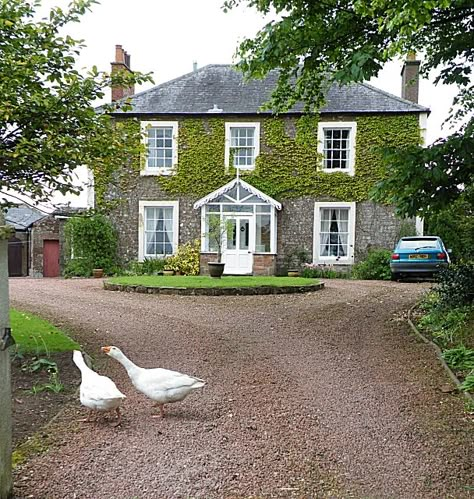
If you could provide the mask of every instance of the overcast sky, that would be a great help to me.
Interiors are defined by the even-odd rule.
[[[152,73],[156,85],[191,71],[195,60],[200,68],[206,64],[231,63],[238,43],[246,37],[252,37],[267,21],[253,9],[242,6],[225,14],[222,9],[223,0],[115,0],[102,0],[100,4],[93,6],[93,10],[82,18],[81,22],[67,30],[72,36],[83,39],[86,45],[79,60],[79,67],[89,68],[95,65],[99,70],[110,71],[110,63],[114,58],[115,44],[121,44],[130,55],[132,69]],[[426,80],[420,83],[420,103],[430,108],[432,112],[428,122],[428,143],[450,132],[440,127],[447,114],[455,91],[449,88],[435,87]],[[371,84],[399,96],[401,84],[401,62],[395,62],[388,65]],[[56,5],[66,7],[70,0],[43,0],[43,10]],[[85,205],[85,195],[71,200],[74,205]],[[148,84],[136,90],[144,90],[152,85]],[[56,202],[62,202],[62,198],[58,197]]]

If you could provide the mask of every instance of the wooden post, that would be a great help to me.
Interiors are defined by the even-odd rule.
[[[11,497],[12,491],[12,443],[11,385],[10,362],[10,358],[8,348],[4,350],[0,349],[0,499],[5,499]],[[8,240],[12,234],[12,228],[6,226],[3,212],[0,208],[0,346],[1,346],[5,328],[9,327],[9,300],[8,277]]]

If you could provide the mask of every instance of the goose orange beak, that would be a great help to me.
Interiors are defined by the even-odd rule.
[[[101,346],[101,351],[105,353],[106,354],[108,354],[110,351],[111,347],[109,346],[103,346],[102,348]]]

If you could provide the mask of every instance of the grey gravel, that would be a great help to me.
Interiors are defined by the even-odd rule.
[[[76,421],[84,414],[78,402],[65,410],[52,427],[56,442],[47,453],[35,457],[16,471],[15,497],[54,498],[292,498],[410,498],[473,497],[473,420],[466,414],[461,396],[440,389],[448,380],[429,347],[416,341],[404,320],[404,313],[427,288],[427,284],[353,281],[326,281],[324,290],[304,295],[215,297],[161,296],[104,291],[100,280],[11,279],[10,284],[13,302],[18,308],[42,314],[72,332],[94,358],[100,371],[112,377],[126,395],[123,426],[119,429],[106,422],[87,425]],[[104,359],[98,348],[105,344],[115,344],[140,366],[173,368],[208,380],[205,390],[169,407],[167,419],[152,419],[152,403],[134,390],[121,365]]]

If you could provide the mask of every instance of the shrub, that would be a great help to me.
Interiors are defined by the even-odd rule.
[[[452,249],[452,255],[454,259],[459,260],[460,258],[469,259],[474,259],[474,214],[472,202],[467,196],[459,198],[455,201],[447,208],[439,212],[432,214],[427,217],[426,222],[428,233],[439,235],[447,246]]]
[[[284,260],[284,265],[286,270],[289,271],[291,270],[298,271],[302,270],[303,265],[310,262],[310,257],[309,252],[305,249],[301,247],[297,247],[288,250],[285,255]]]
[[[162,272],[167,262],[166,258],[144,258],[143,262],[136,262],[140,264],[141,270],[141,274],[148,275],[157,275]]]
[[[184,275],[199,275],[200,267],[200,240],[195,240],[193,243],[189,242],[178,247],[176,254],[166,260],[166,267],[171,268],[177,272],[180,272]]]
[[[115,230],[109,220],[103,214],[91,212],[84,215],[71,218],[67,221],[65,227],[66,245],[69,258],[65,268],[65,277],[77,276],[88,277],[91,275],[94,268],[102,268],[106,274],[114,274],[118,267],[117,246],[117,235]]]
[[[470,307],[463,307],[451,309],[445,309],[441,307],[435,307],[427,314],[420,319],[418,324],[421,329],[429,333],[440,347],[445,348],[462,343],[467,333],[466,328],[466,324],[471,312]]]
[[[474,392],[474,371],[473,371],[467,375],[463,383],[462,383],[460,388],[464,391]]]
[[[125,275],[157,275],[161,273],[166,264],[167,260],[163,258],[145,258],[142,262],[136,261],[130,261],[125,270]]]
[[[469,305],[474,302],[474,263],[460,263],[462,264],[452,265],[440,272],[438,278],[438,284],[435,290],[439,294],[440,305],[447,308]]]
[[[314,264],[305,264],[302,271],[300,273],[301,277],[310,278],[324,278],[328,279],[335,278],[348,279],[352,276],[349,271],[341,270],[335,270],[334,265],[318,264]]]
[[[459,346],[459,347],[450,349],[443,352],[443,358],[451,369],[466,371],[464,370],[474,370],[474,350],[467,348],[464,346]]]
[[[373,280],[391,280],[390,262],[391,256],[391,251],[386,249],[370,249],[366,259],[353,266],[352,271],[352,277],[356,279]]]
[[[88,261],[82,258],[76,258],[69,261],[66,265],[64,271],[64,277],[89,277],[92,273],[93,268]]]

